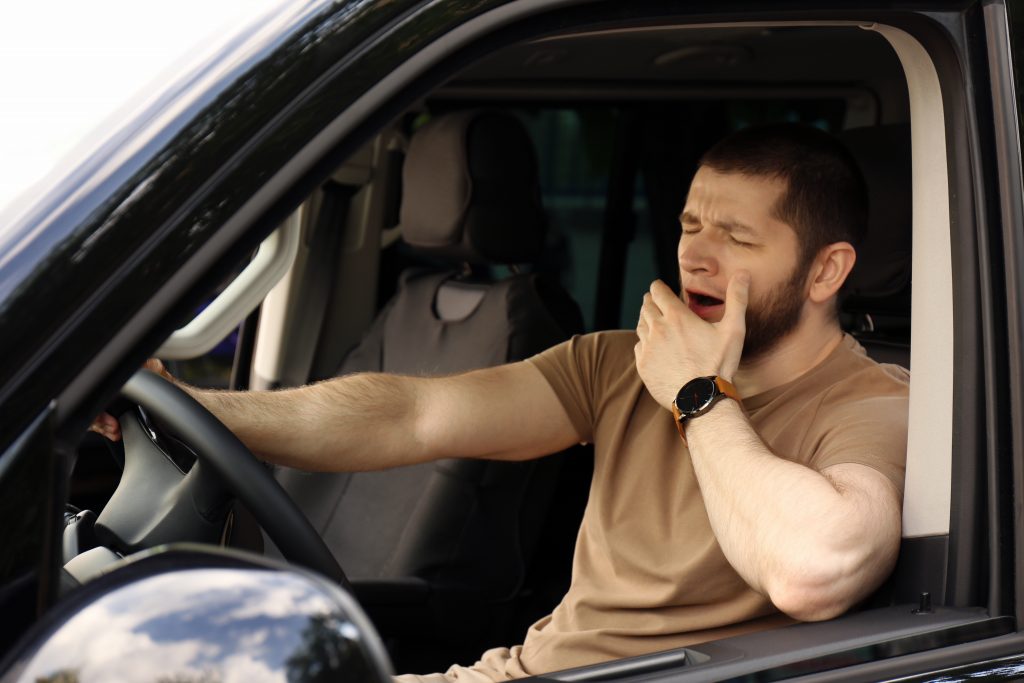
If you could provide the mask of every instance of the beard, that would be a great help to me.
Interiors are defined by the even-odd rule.
[[[741,358],[745,362],[755,360],[773,349],[780,341],[797,327],[801,319],[805,297],[804,286],[809,268],[798,263],[788,280],[773,287],[757,304],[749,307],[746,314],[746,334]]]

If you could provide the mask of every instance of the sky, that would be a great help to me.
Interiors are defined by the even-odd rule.
[[[7,2],[0,11],[0,214],[12,199],[40,179],[104,119],[172,64],[185,59],[208,39],[258,16],[280,0],[176,0],[173,4],[131,0],[47,0],[43,2]]]

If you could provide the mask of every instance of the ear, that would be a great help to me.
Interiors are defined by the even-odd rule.
[[[838,242],[824,246],[816,257],[809,272],[808,291],[808,299],[815,303],[824,303],[836,295],[852,269],[856,260],[856,251],[849,242]]]

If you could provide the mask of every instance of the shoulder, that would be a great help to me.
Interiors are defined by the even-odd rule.
[[[638,341],[636,333],[630,330],[606,330],[583,335],[579,337],[609,359],[627,359],[629,363],[635,361],[634,348]]]
[[[609,330],[577,335],[539,355],[548,356],[552,355],[573,359],[582,366],[599,366],[631,364],[635,362],[633,349],[637,342],[636,334],[632,331],[618,330]]]
[[[608,402],[611,389],[621,383],[623,378],[636,377],[634,349],[637,339],[633,332],[605,331],[576,336],[526,360],[540,371],[556,394],[576,426],[582,439],[590,440],[596,417]]]
[[[876,363],[852,337],[845,336],[841,344],[826,361],[799,380],[785,392],[787,404],[786,414],[804,416],[807,431],[805,443],[817,448],[823,441],[851,435],[859,439],[873,440],[872,434],[879,435],[885,440],[905,440],[909,407],[909,373],[899,366]]]
[[[855,340],[847,335],[822,363],[786,385],[745,400],[745,404],[762,420],[769,420],[778,414],[785,415],[797,414],[807,419],[808,424],[814,425],[823,416],[840,412],[857,411],[859,406],[886,398],[907,403],[909,396],[909,372],[898,366],[878,363],[869,357]]]
[[[867,357],[852,338],[849,343],[851,355],[841,359],[836,375],[821,395],[804,443],[811,449],[810,465],[820,471],[838,465],[863,465],[882,474],[890,480],[898,491],[902,490],[907,439],[909,404],[909,372],[898,366],[878,363]]]
[[[862,346],[851,337],[847,335],[838,351],[831,374],[831,380],[821,395],[823,406],[841,407],[879,399],[890,399],[906,402],[909,398],[910,373],[906,369],[894,364],[882,364],[875,361],[868,356]]]
[[[847,434],[865,443],[878,441],[893,442],[905,445],[909,407],[909,387],[910,377],[908,371],[896,365],[878,363],[867,356],[862,347],[850,337],[843,341],[845,348],[835,361],[827,379],[823,382],[817,400],[813,432],[829,434],[836,438]]]
[[[634,332],[615,330],[578,335],[527,360],[537,368],[554,384],[572,383],[580,385],[591,395],[600,388],[614,383],[624,376],[636,376],[634,348],[638,340]]]

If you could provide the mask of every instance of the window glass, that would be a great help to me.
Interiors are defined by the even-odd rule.
[[[237,327],[207,353],[195,358],[164,362],[168,369],[174,376],[194,386],[205,388],[225,389],[229,388],[235,352],[238,342],[239,331]],[[234,268],[206,298],[189,319],[181,324],[186,324],[208,306],[238,275],[249,262],[245,261]]]
[[[238,340],[238,329],[235,329],[206,354],[192,359],[166,362],[169,370],[173,375],[194,386],[208,388],[225,389],[229,387],[234,355]],[[196,310],[197,314],[206,306]]]
[[[598,272],[614,126],[615,110],[609,107],[596,106],[581,108],[567,108],[535,109],[519,113],[533,140],[538,157],[539,175],[544,205],[549,219],[549,247],[540,268],[558,275],[562,284],[580,305],[587,330],[593,330],[596,301],[596,279]]]

